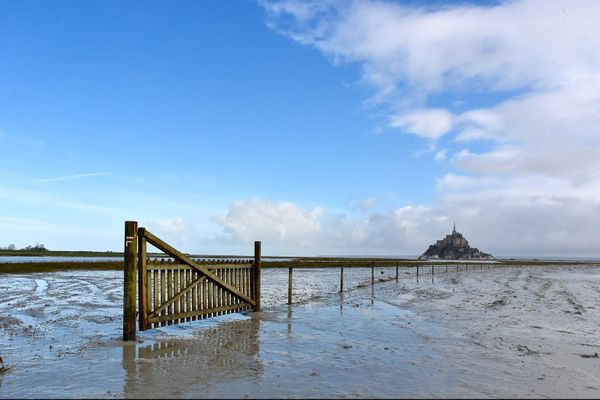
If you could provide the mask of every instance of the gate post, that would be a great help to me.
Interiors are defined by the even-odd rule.
[[[137,253],[137,221],[125,221],[124,261],[124,285],[123,308],[123,340],[128,341],[136,340],[136,287]]]
[[[256,303],[255,311],[260,311],[261,309],[260,299],[261,295],[261,241],[255,241],[254,256],[255,277],[254,288],[255,292],[254,293],[254,299]]]
[[[145,236],[145,228],[142,227],[137,230],[138,234],[138,266],[137,264],[138,272],[138,298],[139,320],[139,331],[143,331],[148,329],[149,325],[147,321],[150,295],[150,291],[148,285],[149,284],[147,274],[147,244]]]

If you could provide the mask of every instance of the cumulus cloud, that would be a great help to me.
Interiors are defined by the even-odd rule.
[[[435,140],[448,132],[452,127],[452,123],[453,117],[451,113],[443,109],[427,109],[425,110],[415,110],[404,114],[391,117],[390,126],[403,129],[408,132],[416,135]]]
[[[281,252],[292,251],[296,254],[305,253],[313,255],[317,252],[332,254],[346,253],[363,254],[368,251],[397,254],[398,251],[420,248],[436,228],[438,222],[448,221],[432,214],[428,208],[423,206],[409,206],[387,213],[378,212],[368,207],[363,208],[358,218],[341,213],[326,213],[323,208],[304,209],[290,202],[279,203],[264,199],[255,198],[232,204],[226,212],[214,218],[222,228],[226,239],[235,244],[246,244],[259,239]],[[364,199],[369,204],[371,199]]]
[[[286,1],[262,1],[271,29],[299,43],[319,50],[335,64],[352,63],[360,67],[360,80],[374,90],[369,104],[383,108],[389,127],[436,142],[443,137],[447,148],[434,154],[436,160],[447,160],[457,171],[443,175],[436,182],[439,196],[432,204],[378,213],[370,208],[360,218],[322,214],[320,234],[328,233],[332,243],[345,243],[349,246],[396,246],[401,249],[418,249],[410,241],[424,234],[437,235],[448,220],[456,218],[467,231],[481,239],[483,249],[502,253],[569,252],[597,253],[592,234],[600,222],[600,71],[600,2],[581,0],[518,0],[489,5],[460,3],[439,5],[360,0],[311,2]],[[413,222],[402,225],[400,218]]]
[[[172,218],[151,218],[148,220],[146,225],[150,231],[163,238],[169,238],[169,242],[173,243],[178,246],[190,247],[197,247],[199,239],[198,229],[195,224],[181,217],[176,217]]]
[[[375,90],[374,97],[388,109],[390,126],[434,141],[456,126],[456,139],[467,146],[478,140],[489,140],[496,146],[456,165],[470,172],[503,173],[581,174],[582,169],[592,175],[597,174],[597,157],[600,146],[599,122],[600,90],[600,38],[596,31],[600,23],[600,2],[586,0],[552,1],[527,0],[502,2],[496,5],[467,4],[434,6],[430,5],[405,5],[388,1],[355,1],[299,2],[287,1],[262,2],[273,29],[303,44],[315,47],[336,62],[356,63],[361,67],[361,79]],[[468,104],[458,113],[437,107],[428,107],[428,98],[443,94],[448,104],[461,101],[463,93],[500,94],[498,103],[482,109],[478,104]],[[299,4],[304,4],[303,12],[298,11]]]
[[[305,210],[289,202],[276,203],[265,199],[254,198],[232,204],[226,212],[215,217],[215,221],[222,226],[229,240],[236,243],[249,243],[258,239],[277,244],[292,245],[302,247],[313,243],[313,239],[321,232],[320,218],[324,210],[318,207],[311,210]]]
[[[457,228],[471,240],[471,245],[499,256],[577,255],[582,256],[597,255],[596,231],[600,218],[600,205],[568,194],[561,196],[546,196],[541,193],[532,193],[527,196],[512,192],[498,193],[494,189],[480,192],[477,197],[467,195],[462,191],[446,196],[434,206],[408,205],[397,209],[381,211],[366,209],[355,215],[328,212],[321,208],[305,209],[288,202],[279,203],[263,199],[252,199],[233,204],[228,211],[218,216],[216,221],[224,231],[224,238],[231,244],[246,245],[260,239],[270,249],[269,254],[314,255],[318,254],[333,255],[419,255],[433,242],[451,231],[453,221],[457,220]],[[463,184],[473,186],[482,183],[465,180]],[[446,179],[463,179],[460,177],[446,177]]]

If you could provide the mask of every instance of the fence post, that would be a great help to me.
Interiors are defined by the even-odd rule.
[[[136,286],[137,252],[137,221],[125,221],[124,261],[124,285],[123,308],[123,341],[132,341],[136,340]]]
[[[396,281],[398,281],[399,275],[399,270],[398,263],[396,263],[396,272],[395,277]]]
[[[288,276],[289,277],[288,282],[288,305],[291,305],[292,303],[292,284],[293,286],[292,280],[293,282],[292,274],[293,268],[291,267],[289,267]]]
[[[371,267],[371,285],[374,285],[374,264],[372,264]]]
[[[416,275],[417,281],[419,277],[419,265],[417,265]]]
[[[137,229],[138,235],[138,296],[139,318],[139,330],[143,331],[148,329],[147,314],[149,299],[149,290],[147,278],[147,262],[146,247],[145,228],[142,227]]]
[[[260,303],[261,299],[261,241],[255,241],[254,256],[255,277],[254,288],[255,292],[254,295],[255,303],[256,301],[255,311],[261,311],[261,305]]]
[[[344,269],[345,268],[341,267],[340,280],[340,293],[343,292],[344,282]]]

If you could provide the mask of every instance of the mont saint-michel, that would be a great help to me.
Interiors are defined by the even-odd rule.
[[[432,244],[418,259],[437,259],[460,260],[464,259],[483,260],[489,260],[493,259],[493,255],[479,251],[477,248],[471,248],[466,240],[461,233],[457,232],[455,224],[454,224],[452,233]]]

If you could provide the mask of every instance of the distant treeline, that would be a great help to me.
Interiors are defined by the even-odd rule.
[[[17,249],[15,245],[14,244],[10,244],[6,247],[0,247],[0,250],[9,251],[30,252],[45,252],[49,251],[45,246],[44,244],[36,243],[34,246],[30,245],[20,249]]]

